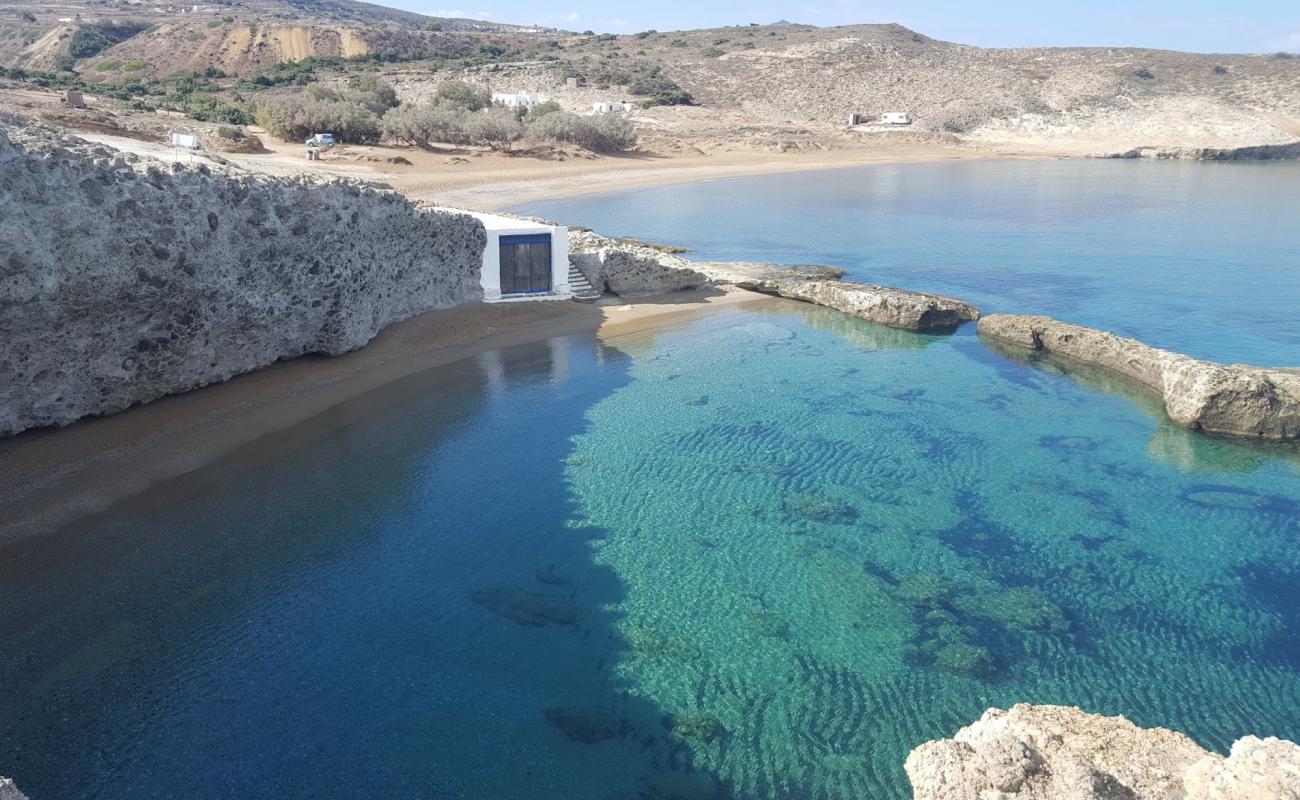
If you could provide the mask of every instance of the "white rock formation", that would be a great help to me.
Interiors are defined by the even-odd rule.
[[[1210,753],[1182,734],[1160,728],[1142,729],[1124,718],[1088,714],[1077,708],[1020,704],[1007,711],[990,708],[977,722],[958,731],[954,738],[926,743],[913,750],[904,764],[917,800],[1300,800],[1300,745],[1276,739],[1243,738],[1234,745],[1229,758]]]
[[[481,223],[466,215],[419,211],[401,196],[348,183],[258,178],[170,166],[71,138],[24,130],[21,144],[0,131],[0,437],[38,426],[59,425],[222,380],[285,359],[309,353],[339,354],[362,346],[386,325],[424,311],[477,299],[485,236]]]
[[[12,780],[6,778],[0,777],[0,800],[28,800],[26,796],[20,792]]]
[[[1034,350],[1050,352],[1125,376],[1161,394],[1168,416],[1182,426],[1211,433],[1274,440],[1300,440],[1300,370],[1218,364],[1159,349],[1105,331],[1059,322],[1048,317],[994,314],[979,321],[979,334]]]

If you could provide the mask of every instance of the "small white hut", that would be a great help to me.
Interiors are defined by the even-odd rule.
[[[632,103],[625,101],[599,101],[592,104],[593,113],[598,114],[618,113],[631,111],[633,107]]]
[[[537,299],[568,299],[572,297],[568,245],[568,230],[566,226],[552,225],[481,212],[464,212],[480,220],[485,226],[488,241],[484,252],[481,279],[485,302]]]

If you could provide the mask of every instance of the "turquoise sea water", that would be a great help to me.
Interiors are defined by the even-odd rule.
[[[1294,316],[1300,305],[1300,163],[1210,163],[1125,160],[995,161],[882,166],[726,180],[532,203],[513,210],[587,226],[608,235],[625,235],[697,248],[693,258],[827,264],[845,268],[853,279],[958,296],[989,312],[1038,313],[1114,331],[1190,355],[1233,363],[1300,364],[1300,328]]]
[[[490,353],[376,391],[222,462],[58,534],[0,548],[0,768],[36,800],[48,798],[817,798],[908,798],[902,761],[917,743],[952,733],[992,704],[1065,703],[1178,729],[1220,751],[1243,734],[1300,737],[1300,449],[1219,442],[1172,426],[1148,397],[1098,373],[991,349],[968,327],[949,337],[896,332],[808,305],[774,300],[707,315],[673,329],[602,342],[584,334]]]

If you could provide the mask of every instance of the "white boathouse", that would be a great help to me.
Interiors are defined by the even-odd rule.
[[[538,299],[570,299],[574,294],[571,286],[567,226],[552,225],[488,213],[464,212],[480,220],[486,229],[487,243],[484,253],[481,280],[485,302]]]

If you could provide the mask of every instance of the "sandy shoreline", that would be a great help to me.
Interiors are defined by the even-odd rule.
[[[305,162],[301,147],[263,137],[269,152],[257,154],[220,154],[228,161],[251,172],[276,176],[306,175],[362,180],[385,184],[417,202],[489,212],[526,202],[676,184],[781,173],[808,172],[861,166],[1007,158],[1065,158],[1072,154],[972,148],[932,142],[870,140],[832,150],[784,153],[736,151],[667,154],[644,152],[550,161],[528,155],[476,152],[465,158],[459,151],[430,151],[406,147],[370,146],[340,146],[316,162]],[[115,148],[169,162],[177,158],[176,151],[165,145],[85,130],[77,135]],[[204,159],[180,156],[180,163],[201,163]],[[406,161],[405,165],[391,163],[396,157]]]
[[[386,328],[368,346],[336,358],[306,357],[278,363],[224,382],[138,406],[110,416],[84,419],[65,428],[34,430],[0,442],[0,546],[29,536],[53,531],[112,508],[116,504],[246,449],[269,436],[285,434],[311,440],[341,423],[330,419],[330,409],[405,377],[442,367],[486,351],[571,335],[586,335],[613,345],[623,337],[643,336],[677,327],[710,310],[740,304],[781,302],[745,291],[700,290],[616,305],[586,305],[570,302],[472,304],[426,313]]]

